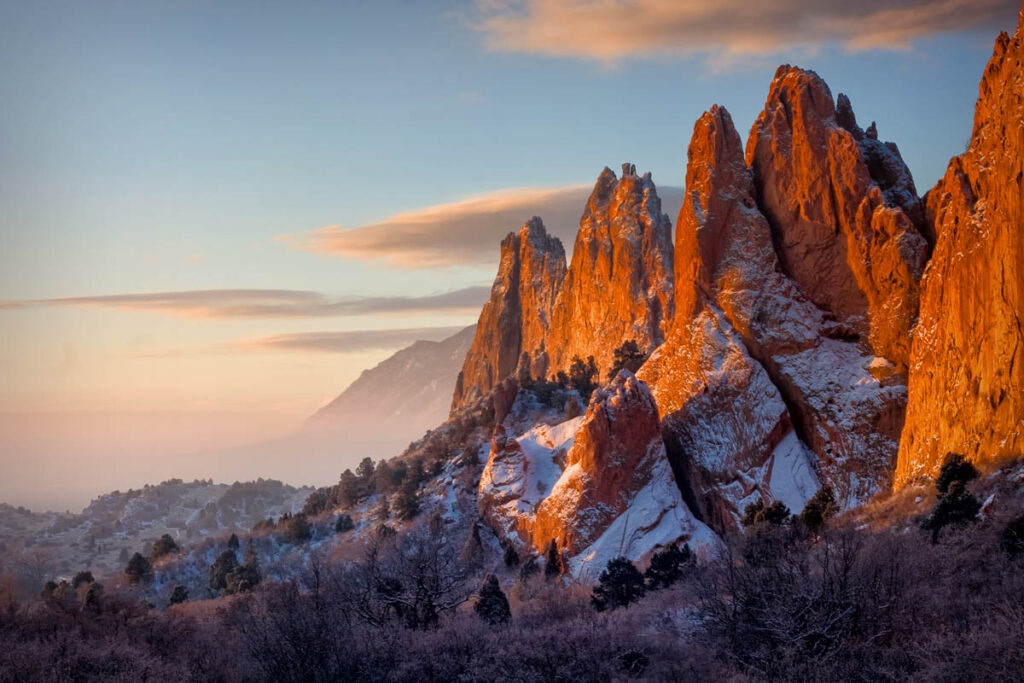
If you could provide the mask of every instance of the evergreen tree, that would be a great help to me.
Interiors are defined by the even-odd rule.
[[[232,533],[228,541],[227,546],[229,550],[237,551],[240,546],[240,542],[238,536],[234,533]]]
[[[344,508],[349,508],[356,504],[361,498],[361,490],[359,478],[348,468],[341,475],[339,482],[336,488],[336,498],[339,505]]]
[[[948,493],[951,487],[957,484],[965,485],[979,476],[978,470],[960,454],[949,453],[946,457],[936,480],[936,488],[940,494]]]
[[[335,526],[336,533],[343,533],[354,529],[354,523],[352,517],[347,514],[342,514],[338,516]]]
[[[593,588],[591,603],[597,611],[601,611],[623,607],[637,600],[644,595],[644,577],[634,565],[627,558],[620,556],[609,561],[607,568],[600,573],[598,585]]]
[[[227,549],[221,553],[210,568],[209,583],[210,588],[217,590],[225,590],[227,587],[227,575],[237,568],[238,564],[237,557],[234,550]]]
[[[390,520],[391,512],[389,500],[388,496],[382,494],[374,511],[374,519],[381,524],[383,524]]]
[[[396,512],[400,520],[408,521],[416,517],[420,511],[420,500],[418,488],[418,484],[412,479],[407,479],[398,493],[395,501],[396,505]]]
[[[585,401],[587,401],[597,385],[598,370],[593,356],[589,356],[586,363],[578,356],[574,356],[570,365],[568,377],[568,384],[571,389],[576,390]]]
[[[102,584],[95,582],[90,582],[86,591],[83,600],[83,610],[93,614],[98,614],[102,608],[102,602],[103,588]]]
[[[525,581],[540,572],[540,568],[537,556],[531,554],[522,565],[521,564],[519,575],[520,580]]]
[[[471,569],[477,569],[482,566],[484,555],[484,551],[480,537],[478,525],[474,524],[460,553],[460,563],[465,567]]]
[[[94,578],[91,571],[85,570],[77,573],[72,580],[72,588],[77,591],[80,586],[84,584],[90,584],[94,582]]]
[[[151,581],[153,574],[153,569],[151,563],[141,554],[137,552],[129,559],[124,571],[130,584],[136,584]]]
[[[802,520],[811,532],[817,533],[825,524],[830,519],[838,512],[838,507],[832,487],[826,484],[818,490],[807,502],[800,516]]]
[[[168,534],[163,534],[154,544],[151,550],[150,557],[152,562],[166,555],[178,552],[180,548],[173,538]]]
[[[188,600],[188,592],[185,586],[176,583],[169,598],[169,604],[172,605],[184,603]]]
[[[555,540],[551,539],[546,555],[546,562],[544,570],[545,579],[557,578],[562,574],[563,570],[562,559]]]
[[[786,505],[780,501],[776,501],[765,507],[763,500],[759,500],[746,506],[741,522],[745,529],[750,529],[763,524],[768,524],[776,526],[780,526],[789,520],[791,513]]]
[[[242,564],[236,567],[225,576],[225,592],[230,594],[248,591],[257,585],[262,578],[256,553],[251,539],[249,538]]]
[[[513,567],[518,565],[520,561],[519,555],[511,543],[505,546],[503,554],[503,560],[506,567]]]
[[[975,521],[981,505],[977,498],[967,490],[966,484],[979,476],[977,469],[960,455],[951,453],[947,455],[936,481],[936,487],[939,493],[935,506],[932,511],[921,523],[922,529],[932,531],[932,542],[936,543],[943,528],[954,525],[962,525]]]
[[[608,381],[612,381],[618,374],[621,370],[625,369],[634,373],[638,371],[645,361],[647,357],[640,349],[636,341],[631,339],[622,343],[614,352],[612,365],[608,373]]]
[[[687,543],[681,549],[673,544],[652,554],[650,565],[644,573],[647,590],[657,590],[669,587],[681,578],[682,578],[685,566],[692,564],[694,560],[692,553]]]
[[[362,495],[367,495],[374,492],[374,479],[375,467],[371,457],[364,457],[356,469],[356,476],[358,477]]]
[[[288,522],[284,535],[287,540],[292,543],[303,543],[311,539],[312,535],[312,528],[308,521],[306,515],[299,513],[292,517]]]
[[[474,609],[477,615],[486,622],[492,625],[496,625],[509,622],[511,616],[509,604],[507,598],[501,589],[497,577],[490,573],[485,581],[479,593]]]

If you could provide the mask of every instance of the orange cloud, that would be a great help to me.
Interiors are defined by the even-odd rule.
[[[288,318],[361,315],[389,313],[436,312],[476,314],[489,294],[489,287],[477,286],[425,296],[388,296],[331,298],[316,292],[298,290],[252,289],[199,290],[9,301],[0,302],[0,309],[8,309],[41,306],[64,306],[97,307],[150,312],[193,318]]]
[[[812,48],[833,42],[852,50],[885,49],[908,49],[914,40],[934,34],[1012,24],[1020,5],[1019,0],[859,0],[642,0],[477,0],[477,29],[483,33],[487,47],[497,50],[612,62],[627,57],[704,54],[737,55],[764,55],[795,47]]]
[[[398,268],[430,268],[457,265],[493,266],[497,260],[501,240],[508,232],[516,230],[532,216],[541,216],[548,230],[569,245],[574,243],[580,217],[591,190],[590,186],[580,185],[553,189],[515,189],[491,193],[452,203],[428,207],[397,215],[381,222],[354,228],[328,227],[286,239],[296,247],[351,259],[377,261]],[[674,218],[682,202],[682,191],[677,188],[659,188],[664,211]]]

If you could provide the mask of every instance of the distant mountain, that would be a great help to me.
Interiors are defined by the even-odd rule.
[[[438,342],[421,340],[397,352],[373,368],[366,370],[342,393],[308,419],[305,426],[307,430],[339,432],[363,431],[370,425],[396,443],[395,455],[410,442],[420,437],[428,430],[445,421],[448,415],[456,378],[474,338],[476,326],[471,326],[448,338]]]

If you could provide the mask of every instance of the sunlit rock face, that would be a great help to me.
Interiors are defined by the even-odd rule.
[[[479,497],[480,515],[503,537],[523,550],[543,553],[553,539],[567,561],[571,572],[580,577],[591,569],[598,571],[611,559],[621,554],[638,559],[658,547],[675,541],[688,542],[698,551],[705,551],[716,542],[713,533],[693,516],[680,494],[662,442],[656,406],[647,386],[625,370],[610,385],[595,392],[584,415],[550,424],[558,416],[532,402],[524,393],[496,432],[480,484]]]
[[[663,339],[662,322],[671,317],[673,306],[673,277],[671,227],[669,218],[661,212],[661,202],[649,173],[639,177],[633,164],[624,164],[620,179],[607,167],[600,175],[582,216],[568,273],[556,303],[547,349],[551,357],[552,370],[567,369],[575,355],[584,359],[593,354],[603,378],[611,365],[614,351],[623,341],[633,339],[645,352],[654,349]]]
[[[781,265],[811,301],[830,315],[850,339],[855,336],[866,341],[865,348],[903,368],[908,365],[910,332],[917,318],[918,283],[927,257],[927,244],[914,221],[921,218],[920,204],[909,172],[894,145],[877,141],[873,125],[866,134],[857,125],[848,99],[841,96],[838,114],[827,85],[813,72],[783,65],[776,73],[765,108],[752,127],[747,146],[747,163],[753,170],[759,205],[771,225]]]
[[[858,126],[848,99],[840,95],[838,110],[825,83],[812,72],[782,66],[771,85],[766,106],[752,128],[745,154],[728,112],[716,106],[697,121],[689,149],[685,201],[676,225],[676,313],[668,340],[638,373],[651,384],[662,416],[666,445],[679,479],[689,485],[696,510],[717,528],[728,528],[747,502],[760,497],[800,506],[820,483],[832,484],[846,506],[861,502],[890,484],[905,408],[910,332],[917,319],[918,284],[929,247],[918,229],[922,214],[912,179],[893,144],[879,142],[873,125],[866,133]]]
[[[515,372],[524,351],[528,353],[537,375],[543,376],[547,369],[547,360],[543,351],[545,338],[548,333],[555,300],[566,273],[566,257],[561,241],[547,233],[540,218],[535,217],[526,223],[518,233],[511,233],[502,241],[499,268],[488,300],[481,313],[473,343],[467,355],[457,381],[453,399],[453,410],[484,395],[504,379]]]
[[[934,475],[947,451],[959,453],[980,464],[1024,451],[1024,201],[1024,11],[1014,37],[1001,34],[982,78],[970,144],[965,153],[952,159],[944,176],[926,196],[927,214],[935,235],[935,248],[923,278],[919,323],[914,333],[909,385],[910,399],[896,473],[897,487],[921,475]]]

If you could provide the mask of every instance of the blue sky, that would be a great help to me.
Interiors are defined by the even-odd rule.
[[[713,103],[725,105],[743,133],[759,111],[778,63],[815,68],[837,93],[847,92],[863,126],[876,119],[881,138],[898,142],[923,194],[968,140],[978,83],[998,29],[1016,25],[1017,0],[867,0],[855,16],[845,3],[769,0],[759,3],[641,0],[593,0],[584,22],[557,0],[454,2],[171,2],[4,0],[0,3],[0,301],[20,303],[0,310],[0,412],[192,410],[273,413],[295,423],[393,350],[401,335],[389,334],[378,348],[269,349],[259,341],[271,336],[387,329],[453,328],[475,320],[473,306],[415,304],[398,313],[369,310],[355,316],[227,314],[219,289],[297,290],[333,301],[362,297],[417,297],[490,284],[500,237],[538,211],[556,233],[570,237],[586,191],[603,167],[632,161],[660,186],[681,186],[692,123]],[[463,228],[493,247],[493,255],[417,267],[416,256],[360,255],[317,252],[307,241],[313,230],[370,226],[385,237],[401,213],[418,225],[425,207],[441,206],[431,214],[444,253],[445,216],[462,211]],[[201,312],[101,300],[68,304],[37,300],[195,290],[217,299]],[[623,7],[642,19],[682,8],[705,24],[616,21]],[[479,230],[460,201],[481,196]],[[511,191],[515,199],[498,214],[488,208]]]

